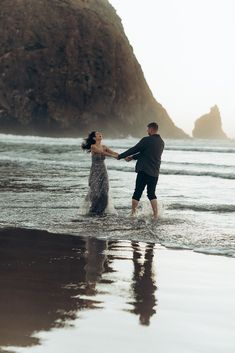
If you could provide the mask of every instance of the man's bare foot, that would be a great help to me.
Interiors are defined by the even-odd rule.
[[[154,214],[152,218],[155,222],[158,220],[158,215],[156,214]]]

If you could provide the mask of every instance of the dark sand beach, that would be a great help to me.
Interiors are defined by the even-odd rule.
[[[181,353],[202,352],[233,353],[235,346],[234,325],[235,319],[235,258],[198,254],[191,251],[177,250],[168,250],[156,244],[130,241],[105,240],[88,237],[82,237],[59,234],[52,234],[42,231],[10,228],[0,231],[0,333],[0,352],[40,352],[44,353],[61,352],[71,353],[77,351],[85,353],[100,352],[177,352]]]

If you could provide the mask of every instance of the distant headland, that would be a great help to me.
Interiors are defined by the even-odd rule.
[[[195,121],[195,125],[192,133],[194,138],[211,139],[226,139],[228,138],[224,132],[222,128],[222,124],[221,117],[219,109],[217,105],[216,105],[211,108],[209,113],[202,116]]]

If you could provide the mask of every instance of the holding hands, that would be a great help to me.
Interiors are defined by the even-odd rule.
[[[131,156],[129,156],[125,158],[126,163],[127,162],[131,162],[129,161],[133,160],[133,157]],[[119,154],[117,153],[115,153],[114,159],[115,157],[118,161],[119,159]]]
[[[82,144],[82,149],[92,153],[93,154],[101,154],[101,155],[114,158],[118,160],[120,159],[120,154],[114,151],[101,143],[103,138],[102,134],[100,132],[96,131],[92,131],[84,141]],[[129,162],[134,159],[132,154],[124,159],[128,162]]]
[[[132,156],[127,156],[125,159],[126,162],[129,162],[134,159],[133,158]]]

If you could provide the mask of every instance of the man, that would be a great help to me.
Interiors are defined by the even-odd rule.
[[[147,131],[149,136],[143,138],[133,147],[122,153],[118,155],[117,159],[125,158],[127,162],[133,159],[137,161],[135,170],[137,174],[135,189],[132,199],[132,215],[135,215],[138,204],[146,185],[147,185],[147,194],[149,201],[150,199],[154,219],[157,219],[158,215],[157,204],[157,198],[155,192],[156,187],[158,180],[159,173],[161,161],[161,157],[164,147],[164,142],[158,133],[158,124],[154,122],[148,124]]]

